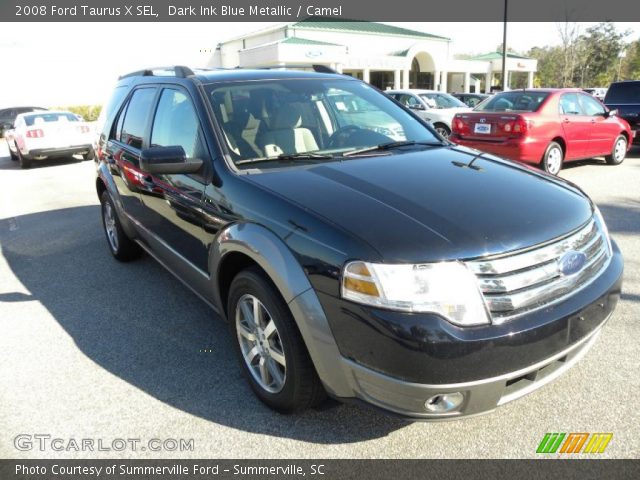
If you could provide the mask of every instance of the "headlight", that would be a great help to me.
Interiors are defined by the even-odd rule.
[[[453,324],[465,326],[491,323],[483,299],[479,289],[475,275],[460,262],[446,262],[431,264],[408,265],[404,264],[395,265],[371,263],[356,261],[347,264],[344,269],[341,289],[343,298],[362,304],[406,312],[433,312],[441,315]]]
[[[594,205],[594,214],[595,220],[598,226],[601,233],[605,239],[608,248],[607,252],[610,257],[612,254],[612,246],[608,228],[600,211],[598,207]]]

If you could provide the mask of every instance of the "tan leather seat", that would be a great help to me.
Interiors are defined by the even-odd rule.
[[[281,154],[286,154],[301,153],[318,150],[318,145],[312,132],[308,129],[300,126],[302,121],[300,110],[297,106],[292,105],[285,108],[279,108],[271,117],[269,123],[269,129],[264,132],[260,139],[261,148],[266,156],[275,156]]]

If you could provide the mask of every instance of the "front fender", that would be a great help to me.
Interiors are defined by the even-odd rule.
[[[349,385],[338,348],[319,300],[299,262],[284,242],[271,231],[264,227],[253,223],[236,223],[229,226],[219,233],[211,247],[210,264],[210,272],[216,272],[213,276],[215,304],[223,307],[218,280],[219,269],[227,255],[234,252],[241,253],[250,258],[266,272],[288,305],[319,376],[327,390],[332,394],[338,396],[351,396],[352,389]]]

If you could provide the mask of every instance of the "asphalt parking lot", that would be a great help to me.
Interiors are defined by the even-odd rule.
[[[361,407],[334,404],[295,416],[281,416],[264,407],[253,395],[241,374],[226,326],[201,301],[148,256],[131,264],[119,264],[110,257],[101,227],[98,201],[94,189],[94,164],[70,159],[39,165],[24,171],[8,158],[5,142],[0,142],[0,458],[146,457],[193,458],[472,458],[532,457],[545,432],[613,432],[613,438],[603,457],[640,458],[640,342],[640,148],[636,148],[622,166],[612,167],[595,160],[566,168],[560,175],[580,185],[599,205],[626,262],[624,292],[617,311],[588,355],[563,377],[532,394],[484,416],[446,423],[408,423]],[[20,434],[45,434],[64,439],[104,439],[109,446],[114,438],[194,439],[192,451],[134,451],[16,450],[13,439]]]

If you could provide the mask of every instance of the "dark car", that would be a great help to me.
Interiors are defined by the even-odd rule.
[[[457,98],[468,106],[473,108],[490,96],[489,94],[469,93],[453,93],[452,95]]]
[[[43,111],[48,109],[40,107],[22,106],[24,107],[15,107],[0,109],[0,137],[4,136],[4,131],[14,128],[15,119],[19,114],[37,111]]]
[[[627,121],[635,135],[633,142],[635,144],[640,143],[640,133],[638,133],[640,129],[640,80],[617,82],[611,84],[608,89],[604,99],[604,103],[608,108],[617,112],[617,115]]]
[[[620,296],[623,260],[597,208],[577,186],[521,165],[449,143],[409,110],[360,80],[336,74],[279,70],[229,70],[195,71],[177,66],[169,70],[135,72],[121,78],[106,109],[97,149],[97,188],[108,246],[115,259],[128,262],[146,250],[227,320],[245,374],[256,395],[272,408],[289,413],[319,404],[327,395],[344,400],[359,400],[411,418],[442,419],[487,412],[558,377],[585,354],[612,313]],[[371,125],[359,118],[357,125],[336,99],[352,97],[376,119]],[[403,140],[393,140],[377,129],[380,117]]]

